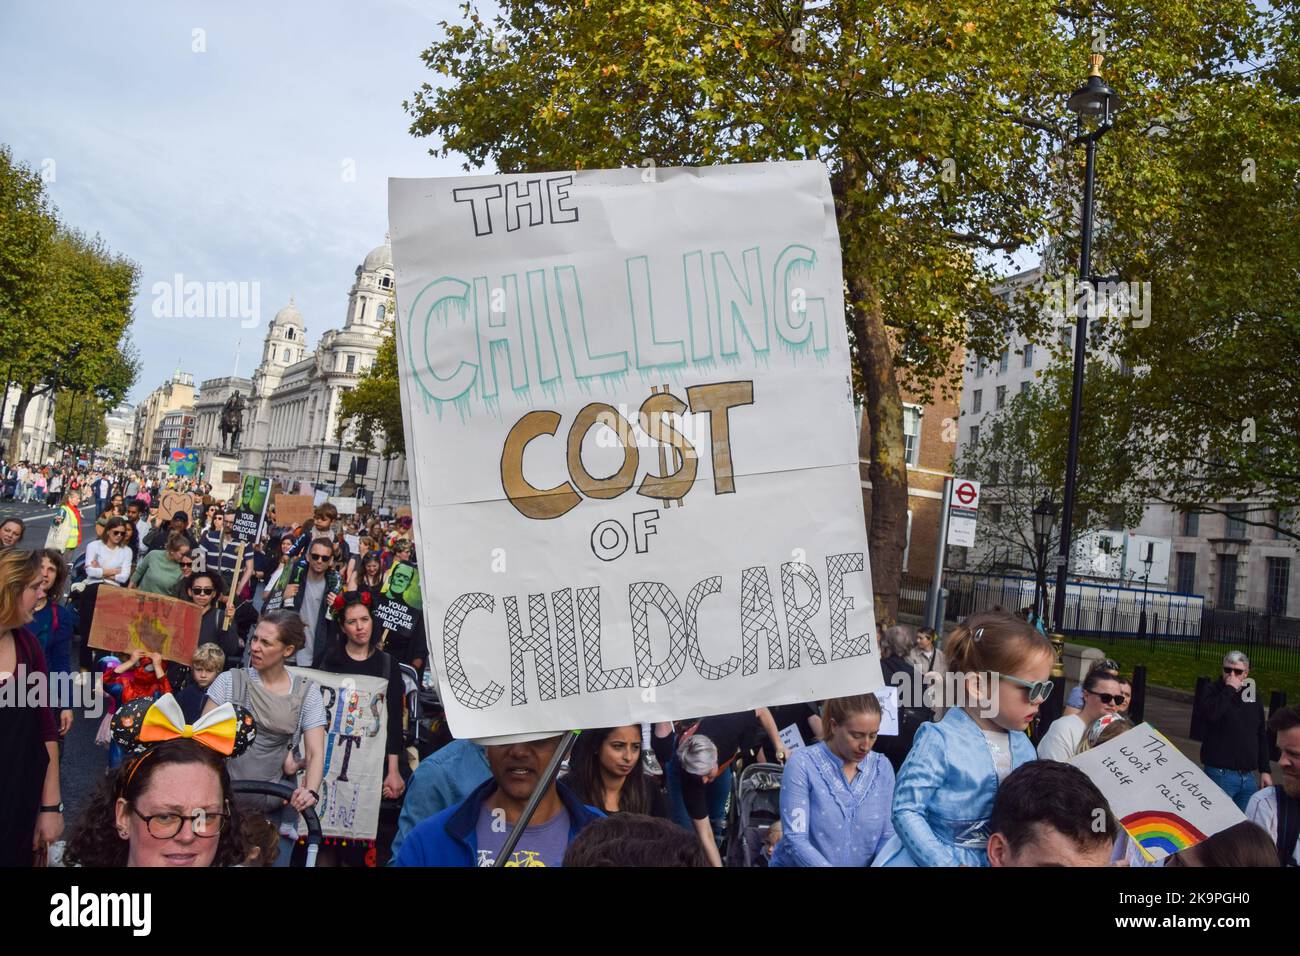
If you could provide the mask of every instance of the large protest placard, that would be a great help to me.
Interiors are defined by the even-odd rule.
[[[677,170],[605,170],[390,181],[390,223],[398,281],[400,378],[407,448],[430,647],[453,733],[486,736],[679,718],[869,691],[882,685],[876,649],[837,229],[828,174],[819,162],[800,162]]]
[[[291,673],[312,680],[321,688],[327,718],[323,777],[317,810],[324,836],[348,839],[375,839],[384,773],[387,736],[387,682],[384,678],[332,673],[308,668],[290,667]],[[300,833],[306,835],[305,824],[299,823]]]
[[[126,653],[138,649],[149,655],[190,665],[200,632],[202,612],[197,605],[171,597],[105,584],[97,588],[93,620],[87,642],[89,646],[118,653]]]
[[[1073,758],[1071,763],[1085,772],[1103,793],[1117,819],[1147,859],[1153,861],[1195,845],[1214,834],[1242,822],[1246,818],[1235,802],[1196,765],[1147,722]]]
[[[247,545],[251,545],[258,540],[261,534],[270,497],[270,478],[246,475],[243,479],[237,503],[235,515],[230,528],[231,537]]]
[[[296,495],[280,494],[275,496],[276,523],[282,527],[291,527],[304,524],[312,520],[315,505],[313,495]]]

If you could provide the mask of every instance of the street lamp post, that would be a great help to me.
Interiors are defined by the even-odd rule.
[[[1058,506],[1045,496],[1033,511],[1033,531],[1035,543],[1035,571],[1036,581],[1034,605],[1035,623],[1043,621],[1043,606],[1046,596],[1046,565],[1048,544],[1053,531],[1058,513]]]
[[[1080,281],[1092,285],[1091,254],[1093,226],[1096,142],[1111,126],[1112,108],[1118,104],[1118,98],[1102,79],[1100,70],[1103,57],[1095,53],[1090,59],[1090,73],[1086,83],[1069,97],[1068,108],[1078,116],[1079,133],[1070,145],[1084,143],[1086,151],[1085,179],[1081,221]],[[1096,297],[1084,295],[1076,310],[1071,409],[1060,538],[1057,559],[1053,625],[1058,635],[1063,629],[1076,481],[1083,387],[1089,315],[1085,304]],[[1084,132],[1085,118],[1097,118],[1101,121],[1090,131]]]

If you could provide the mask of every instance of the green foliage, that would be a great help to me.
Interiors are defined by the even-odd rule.
[[[1041,342],[1052,324],[1039,308],[1001,301],[990,290],[1015,254],[1051,240],[1055,255],[1066,257],[1083,161],[1063,99],[1083,81],[1089,52],[1107,50],[1106,76],[1128,105],[1105,143],[1099,190],[1102,209],[1117,222],[1110,255],[1125,268],[1138,260],[1139,239],[1164,237],[1168,210],[1189,208],[1203,184],[1182,178],[1187,157],[1173,157],[1149,128],[1158,117],[1204,116],[1213,128],[1195,138],[1205,148],[1243,136],[1294,138],[1295,122],[1266,135],[1254,129],[1271,111],[1215,113],[1211,105],[1225,91],[1249,103],[1252,84],[1296,86],[1294,29],[1273,77],[1241,66],[1269,56],[1269,35],[1282,36],[1273,9],[1245,0],[1139,0],[1108,6],[1085,0],[1009,0],[981,5],[921,0],[842,0],[807,10],[802,2],[663,0],[505,0],[500,17],[486,21],[470,2],[422,56],[437,80],[424,84],[407,104],[414,135],[437,137],[434,155],[460,154],[467,170],[493,166],[505,173],[626,166],[677,166],[816,158],[831,173],[848,295],[848,319],[871,431],[872,563],[876,590],[896,590],[906,499],[900,384],[917,392],[951,395],[961,384],[945,373],[960,344],[982,355],[998,355],[1013,328]],[[1203,162],[1227,162],[1222,145]],[[1186,307],[1170,293],[1169,308]]]
[[[1002,409],[984,419],[978,443],[967,446],[956,466],[957,475],[981,481],[980,553],[1019,567],[1023,561],[1036,572],[1043,569],[1034,545],[1033,511],[1044,498],[1061,507],[1064,495],[1064,474],[1067,457],[1070,394],[1070,369],[1058,368],[1010,399]],[[1140,505],[1134,498],[1116,497],[1115,488],[1124,489],[1137,436],[1135,407],[1127,399],[1128,376],[1104,362],[1092,362],[1086,370],[1084,402],[1088,412],[1081,425],[1073,538],[1120,520],[1129,527],[1140,518]],[[1059,551],[1059,509],[1056,528],[1043,552],[1049,559]],[[994,506],[1000,506],[1000,521],[993,521]]]
[[[0,150],[0,178],[4,191],[0,198],[0,246],[14,236],[15,246],[2,251],[6,276],[0,280],[0,340],[3,344],[3,369],[8,383],[20,387],[8,456],[15,457],[25,411],[33,396],[64,389],[92,394],[108,404],[119,402],[133,384],[139,363],[124,337],[130,321],[139,272],[137,264],[110,251],[102,240],[59,225],[45,198],[41,179],[24,166],[14,164],[9,150]]]
[[[389,319],[383,328],[381,341],[374,363],[360,378],[357,387],[344,393],[341,397],[336,439],[341,440],[345,432],[351,430],[367,452],[375,451],[375,438],[381,441],[384,458],[404,454],[405,446],[399,391],[396,341],[393,322]],[[385,312],[393,315],[393,305],[391,299]]]
[[[66,390],[60,390],[55,397],[55,440],[59,445],[92,448],[102,447],[107,442],[107,428],[106,415],[112,408],[97,398]]]

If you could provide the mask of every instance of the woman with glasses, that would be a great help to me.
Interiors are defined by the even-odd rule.
[[[1065,715],[1052,722],[1040,739],[1037,750],[1039,758],[1067,762],[1076,754],[1088,728],[1103,715],[1116,713],[1126,700],[1118,677],[1107,671],[1093,669],[1085,680],[1083,686],[1083,709],[1077,714]]]
[[[192,569],[191,545],[187,536],[178,532],[172,532],[163,549],[153,550],[146,554],[132,574],[130,586],[151,593],[175,596],[183,577],[187,577]]]
[[[245,858],[240,819],[223,753],[214,746],[228,736],[235,755],[242,753],[256,736],[251,732],[251,716],[228,707],[212,721],[206,734],[190,738],[180,736],[184,719],[175,700],[168,695],[155,703],[124,707],[114,719],[114,739],[135,750],[131,757],[102,783],[74,827],[64,858],[69,864],[86,867],[199,867],[239,865]],[[153,727],[165,738],[141,749],[137,738],[147,710]],[[122,718],[130,716],[134,731],[123,727]]]
[[[125,517],[114,516],[105,523],[101,540],[91,541],[86,550],[86,573],[90,582],[108,582],[120,585],[129,584],[133,564],[131,551],[126,539],[130,531],[129,523]]]
[[[257,621],[257,613],[249,603],[238,604],[228,628],[225,604],[221,601],[223,586],[220,576],[210,571],[197,571],[191,576],[186,584],[185,598],[199,606],[203,613],[198,640],[196,646],[208,643],[219,645],[226,656],[227,668],[239,666],[244,656],[244,641],[241,636]]]

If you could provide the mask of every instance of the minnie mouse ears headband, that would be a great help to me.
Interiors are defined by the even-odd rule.
[[[111,723],[113,739],[129,754],[138,754],[148,750],[152,745],[173,739],[191,739],[225,757],[239,756],[251,745],[256,735],[256,727],[251,711],[226,702],[205,714],[193,725],[186,723],[182,709],[172,694],[167,694],[154,701],[147,698],[138,698],[124,705],[114,716]]]

